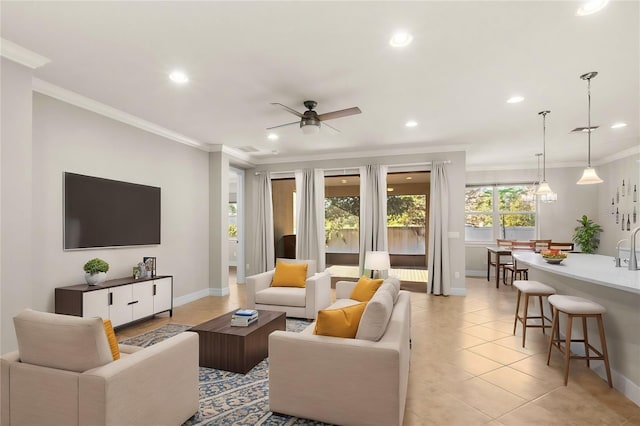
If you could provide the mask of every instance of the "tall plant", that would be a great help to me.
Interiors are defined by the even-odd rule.
[[[584,214],[581,218],[576,220],[580,225],[575,228],[575,232],[572,240],[579,245],[582,252],[592,254],[597,249],[600,241],[599,234],[602,230],[601,226],[595,223]]]

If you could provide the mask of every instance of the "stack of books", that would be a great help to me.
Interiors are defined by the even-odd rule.
[[[240,309],[233,314],[231,321],[231,326],[247,326],[257,321],[258,317],[258,311],[253,309]]]

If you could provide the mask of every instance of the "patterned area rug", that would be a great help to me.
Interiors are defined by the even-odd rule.
[[[283,415],[275,414],[269,411],[268,390],[268,359],[265,359],[245,375],[226,371],[199,367],[199,383],[200,403],[199,412],[183,424],[187,426],[206,425],[263,425],[267,426],[278,425],[326,425],[320,422]],[[187,330],[192,326],[176,324],[169,324],[132,338],[124,339],[119,343],[147,347]],[[286,323],[287,331],[300,332],[309,325],[310,321],[287,318]]]

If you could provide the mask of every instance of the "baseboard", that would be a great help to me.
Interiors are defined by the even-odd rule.
[[[466,296],[466,288],[450,288],[450,295],[453,296]]]
[[[611,374],[613,383],[613,387],[619,391],[638,406],[640,406],[640,386],[629,379],[611,367]],[[605,381],[607,380],[603,361],[595,361],[596,365],[590,367],[592,370]],[[571,345],[571,352],[577,355],[583,356],[585,355],[584,344],[577,342],[573,342]],[[565,339],[563,333],[561,333],[561,339]]]
[[[229,294],[229,287],[220,289],[216,288],[208,288],[204,289],[178,297],[173,299],[173,305],[174,307],[183,305],[197,300],[204,297],[211,296],[225,296]]]
[[[465,275],[469,277],[486,277],[486,270],[465,270]]]

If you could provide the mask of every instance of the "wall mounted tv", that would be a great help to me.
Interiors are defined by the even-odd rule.
[[[64,177],[64,249],[78,249],[104,247],[115,247],[160,244],[161,224],[161,188],[65,172]]]

